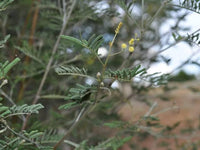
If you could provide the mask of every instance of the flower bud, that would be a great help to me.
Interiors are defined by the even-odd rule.
[[[124,42],[121,46],[122,49],[126,49],[127,47],[127,46]]]
[[[134,47],[132,46],[129,47],[129,51],[131,54],[134,50]]]
[[[0,86],[0,88],[7,84],[8,82],[8,80],[6,79],[4,79]]]
[[[99,71],[96,75],[97,78],[100,78],[101,77],[101,73]]]
[[[104,85],[103,81],[102,83],[101,81],[100,86],[103,87]]]
[[[132,37],[129,41],[129,45],[134,45],[134,43],[135,39],[133,38]]]

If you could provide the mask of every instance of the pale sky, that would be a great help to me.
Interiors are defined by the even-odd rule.
[[[180,65],[185,61],[195,52],[195,55],[193,56],[193,60],[200,60],[200,47],[198,46],[191,47],[187,44],[184,42],[182,42],[162,53],[162,55],[172,59],[171,63],[168,65],[167,65],[164,63],[160,63],[152,65],[152,67],[148,70],[152,73],[157,71],[155,70],[160,70],[161,72],[166,73],[170,72],[174,69],[178,67]],[[191,14],[187,16],[186,21],[185,21],[181,24],[186,27],[191,27],[191,28],[188,32],[182,33],[180,34],[185,35],[187,35],[187,33],[191,33],[195,31],[200,28],[200,14],[195,13],[191,13]],[[182,69],[188,73],[198,75],[200,74],[200,67],[198,67],[194,65],[187,65]],[[170,27],[174,23],[173,20],[168,20],[161,28],[161,32],[163,33],[167,31]]]

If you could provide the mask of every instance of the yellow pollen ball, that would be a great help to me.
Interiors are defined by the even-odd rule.
[[[131,52],[131,54],[134,50],[134,47],[132,46],[130,47],[129,48],[129,52]]]
[[[129,41],[129,45],[133,45],[134,43],[134,38],[131,38]]]
[[[126,49],[127,47],[127,46],[124,42],[121,46],[122,49]]]

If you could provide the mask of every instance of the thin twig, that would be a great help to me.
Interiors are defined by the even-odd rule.
[[[155,57],[159,54],[167,50],[172,47],[185,40],[189,37],[187,36],[184,37],[179,40],[175,42],[163,49],[159,51],[149,58],[150,59],[154,58]],[[189,35],[192,35],[200,31],[200,28],[198,29]]]
[[[108,62],[111,55],[112,47],[114,42],[116,38],[118,33],[115,33],[115,34],[111,42],[110,43],[109,47],[108,56],[107,56],[104,64],[102,70],[102,77],[104,77],[104,75]]]
[[[64,140],[64,142],[70,145],[76,147],[74,148],[78,148],[80,145],[71,141],[67,140]]]
[[[166,7],[166,3],[167,4],[169,0],[164,0],[166,1],[162,2],[161,6],[159,8],[149,22],[150,23],[147,23],[149,27],[151,25],[154,20],[158,15],[164,7],[165,5]]]
[[[12,98],[9,97],[4,91],[0,89],[0,91],[1,95],[8,99],[8,100],[12,105],[16,105],[12,99]]]
[[[199,52],[200,48],[199,50],[197,50],[193,53],[192,53],[190,57],[189,55],[189,58],[182,63],[177,67],[168,74],[170,74],[174,73],[176,71],[181,68],[185,65],[195,56],[199,53],[200,53],[200,50]]]
[[[177,109],[181,108],[177,106],[172,106],[174,107],[169,107],[162,110],[153,114],[152,115],[152,116],[156,116],[162,113],[168,112],[168,111],[176,109]]]
[[[30,139],[21,134],[16,132],[7,125],[7,128],[13,133],[19,137],[27,141],[28,141],[34,145],[39,149],[40,149],[40,145],[34,141],[33,141]]]
[[[151,106],[149,110],[144,116],[145,117],[151,116],[150,115],[151,113],[157,105],[157,102],[154,102],[152,106]]]
[[[158,137],[156,138],[161,138],[176,139],[180,139],[189,140],[193,138],[198,138],[200,137],[198,133],[197,135],[197,131],[195,131],[190,135],[192,136],[186,136],[179,134],[173,135],[167,134],[169,135],[164,135],[159,132],[152,131],[151,127],[141,126],[141,125],[136,127],[138,127],[138,128],[148,133],[153,136]]]
[[[110,55],[110,57],[113,56],[117,55],[125,51],[124,50],[123,48],[122,50],[117,52]]]
[[[15,139],[10,141],[10,142],[5,144],[5,145],[0,148],[0,150],[5,150],[7,146],[8,148],[9,146],[10,145],[14,143],[20,139],[18,136],[16,139],[15,137]]]
[[[16,105],[12,99],[12,98],[7,95],[4,91],[0,89],[0,91],[1,95],[8,99],[8,100],[13,106],[17,106]],[[25,116],[22,114],[21,113],[21,117],[18,117],[24,121],[25,120]]]
[[[190,7],[183,6],[174,4],[169,5],[171,4],[168,5],[181,8],[188,10],[189,10],[198,14],[200,14],[200,10],[199,12],[195,10],[190,8]]]
[[[58,73],[58,75],[63,75],[76,76],[88,78],[93,78],[94,80],[98,80],[97,79],[92,77],[92,76],[82,74],[76,73]]]
[[[65,65],[76,61],[80,59],[80,55],[78,55],[73,58],[67,61],[65,61],[59,64],[54,64],[52,67],[51,65],[51,69],[53,69],[59,66]],[[43,73],[45,72],[45,69],[42,69],[36,72],[25,76],[21,75],[22,76],[17,76],[17,78],[21,79],[26,78],[30,78]]]
[[[141,24],[141,32],[143,35],[144,23],[144,0],[141,1],[142,5],[142,11]]]
[[[77,126],[80,121],[80,117],[81,119],[85,118],[83,117],[85,110],[87,107],[86,105],[85,107],[83,107],[78,115],[69,129],[63,137],[62,139],[57,142],[53,149],[56,150],[58,146],[62,143],[69,134],[69,132],[70,134],[72,130]],[[85,115],[87,113],[86,111]]]
[[[133,22],[133,24],[134,22],[136,26],[140,31],[141,29],[141,27],[140,26],[134,18],[134,16],[130,13],[133,11],[129,12],[126,8],[125,10],[128,16]],[[133,9],[135,8],[133,7],[132,5]]]
[[[42,90],[48,74],[50,70],[51,66],[53,62],[54,56],[58,48],[61,37],[61,35],[63,35],[67,24],[68,24],[69,19],[76,3],[76,0],[74,0],[70,8],[69,12],[66,12],[66,4],[65,0],[63,0],[63,9],[64,13],[63,18],[63,22],[62,27],[55,44],[53,48],[51,56],[46,67],[45,72],[41,81],[35,97],[32,103],[32,104],[36,104],[38,102],[40,95],[40,94]],[[28,120],[30,116],[31,115],[27,115],[25,122],[23,123],[22,130],[24,130],[26,128]]]

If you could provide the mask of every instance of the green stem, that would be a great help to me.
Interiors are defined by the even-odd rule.
[[[108,55],[103,66],[102,73],[102,79],[103,79],[105,72],[109,59],[111,55],[112,47],[117,35],[117,34],[116,32],[110,44],[109,48]]]
[[[125,51],[124,50],[123,48],[121,51],[115,53],[110,55],[110,57],[117,55]]]
[[[151,19],[148,24],[148,27],[151,25],[155,18],[159,15],[162,10],[167,4],[169,0],[164,0],[166,1],[163,1],[161,5],[154,15]],[[146,27],[147,27],[147,26],[146,25]]]

